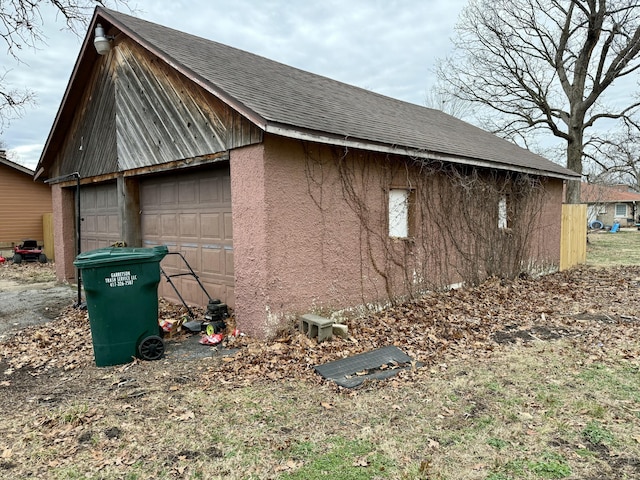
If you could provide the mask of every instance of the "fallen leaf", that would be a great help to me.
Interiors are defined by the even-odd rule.
[[[178,420],[183,421],[184,421],[196,418],[195,417],[195,413],[192,411],[188,411],[183,414],[177,417]]]
[[[326,402],[321,402],[321,406],[326,409],[332,409],[335,407],[331,404]]]
[[[367,467],[371,464],[370,463],[366,458],[359,458],[361,459],[357,459],[353,464],[354,467]]]

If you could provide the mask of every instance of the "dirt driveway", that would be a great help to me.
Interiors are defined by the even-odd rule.
[[[73,304],[77,299],[77,291],[74,286],[56,283],[54,274],[53,265],[27,264],[19,265],[7,264],[0,266],[0,340],[5,339],[14,332],[29,326],[38,325],[49,321],[57,317],[65,307]]]

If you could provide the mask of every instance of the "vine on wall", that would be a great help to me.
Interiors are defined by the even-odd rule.
[[[471,166],[450,164],[422,159],[387,155],[330,147],[317,149],[303,143],[308,192],[327,225],[327,215],[334,215],[337,203],[345,204],[357,220],[359,229],[358,247],[361,269],[361,293],[364,301],[370,300],[372,295],[392,301],[409,298],[422,292],[460,283],[475,285],[490,277],[513,278],[532,269],[539,261],[533,240],[541,227],[545,192],[544,183],[537,177],[520,173],[483,169]],[[388,193],[391,188],[401,188],[410,191],[410,232],[408,238],[393,238],[389,236],[388,223],[389,212]],[[337,191],[341,192],[341,199],[330,198]],[[376,272],[373,279],[369,273]]]

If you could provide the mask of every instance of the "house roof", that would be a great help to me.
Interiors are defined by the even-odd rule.
[[[34,171],[28,168],[21,165],[15,163],[7,159],[5,153],[0,151],[0,164],[7,166],[11,168],[19,171],[30,176],[34,176]]]
[[[581,190],[581,203],[615,203],[640,202],[640,193],[629,191],[629,187],[625,185],[619,185],[611,186],[607,185],[582,183]]]
[[[38,166],[45,167],[53,160],[56,148],[73,112],[78,95],[73,93],[75,83],[85,80],[97,57],[91,44],[94,26],[99,23],[111,34],[116,33],[116,46],[120,35],[125,35],[229,105],[266,132],[284,136],[350,147],[509,170],[514,170],[572,180],[580,177],[576,173],[503,139],[442,112],[392,98],[279,63],[257,55],[114,11],[97,7],[61,106]]]

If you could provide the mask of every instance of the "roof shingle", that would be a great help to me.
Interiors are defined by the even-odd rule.
[[[577,174],[536,154],[440,111],[398,100],[276,62],[254,54],[114,11],[98,7],[94,16],[94,23],[110,24],[230,105],[266,131],[293,136],[300,134],[339,144],[356,143],[370,149],[402,153],[511,170],[517,170],[568,179],[577,179]]]

